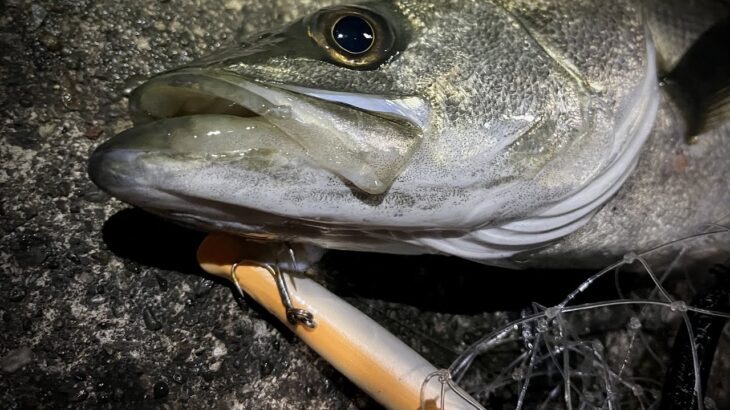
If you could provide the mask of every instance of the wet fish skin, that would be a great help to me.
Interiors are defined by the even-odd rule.
[[[322,51],[304,36],[304,21],[264,37],[252,37],[184,69],[216,76],[223,72],[270,86],[292,85],[315,90],[332,90],[349,95],[416,97],[428,103],[430,117],[414,153],[385,194],[365,194],[308,161],[280,163],[277,172],[267,173],[256,167],[201,158],[181,160],[180,153],[168,159],[164,155],[121,158],[106,151],[92,159],[92,178],[117,197],[167,216],[209,229],[221,229],[259,238],[300,240],[325,247],[403,253],[440,252],[496,264],[525,251],[543,247],[583,227],[577,235],[595,235],[576,249],[574,235],[528,258],[519,256],[517,262],[578,260],[596,262],[596,253],[613,256],[621,247],[647,244],[648,232],[628,238],[608,234],[612,220],[593,216],[614,191],[607,188],[587,199],[598,201],[590,206],[568,205],[562,213],[544,214],[586,188],[621,158],[625,158],[611,184],[620,186],[631,173],[638,150],[622,153],[622,139],[640,142],[649,135],[646,126],[667,120],[653,115],[662,93],[656,86],[650,20],[644,17],[643,2],[621,1],[608,4],[593,2],[517,1],[487,2],[463,1],[446,9],[441,2],[370,2],[370,6],[388,17],[408,40],[408,47],[373,71],[350,70],[324,61]],[[130,176],[130,169],[122,170],[125,162],[144,163],[143,174]],[[633,135],[617,135],[617,124],[638,123]],[[648,223],[630,214],[621,223],[640,229]],[[718,204],[692,220],[716,216],[727,208]],[[663,138],[655,130],[650,141]],[[656,198],[653,192],[638,194]],[[110,179],[109,169],[117,169]]]

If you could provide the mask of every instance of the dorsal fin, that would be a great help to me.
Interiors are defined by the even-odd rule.
[[[684,113],[688,124],[688,141],[692,142],[702,133],[713,130],[730,120],[730,18],[726,18],[707,31],[690,47],[673,70],[665,77],[664,82]]]

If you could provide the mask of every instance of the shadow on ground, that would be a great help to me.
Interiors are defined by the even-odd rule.
[[[137,209],[125,209],[112,216],[103,224],[103,239],[111,251],[119,257],[132,260],[142,265],[189,274],[201,275],[203,272],[197,263],[196,258],[197,247],[205,237],[205,233],[192,230],[173,224],[156,216]]]
[[[324,274],[328,287],[341,296],[353,296],[407,304],[423,310],[459,314],[470,314],[499,311],[513,311],[528,307],[534,302],[548,306],[557,304],[593,272],[564,270],[559,271],[513,270],[491,267],[451,257],[428,255],[420,257],[334,251],[328,253],[319,265]],[[103,230],[104,241],[115,254],[143,265],[195,275],[204,275],[195,260],[196,251],[205,234],[172,223],[138,209],[126,209],[112,216],[105,224]],[[588,300],[603,300],[617,297],[613,281],[608,280],[593,286],[582,297]]]
[[[530,306],[534,302],[549,306],[557,304],[595,271],[563,270],[512,270],[487,266],[451,257],[428,255],[415,258],[408,256],[366,254],[343,252],[332,252],[326,256],[322,263],[327,271],[340,271],[344,273],[334,281],[334,292],[344,296],[348,295],[379,299],[412,305],[422,310],[458,314],[471,314],[500,311],[515,311]],[[577,301],[610,299],[617,297],[614,282],[607,280],[590,287]]]

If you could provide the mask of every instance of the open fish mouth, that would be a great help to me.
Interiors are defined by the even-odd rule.
[[[114,190],[108,185],[121,180],[104,178],[106,171],[102,167],[120,168],[108,160],[123,154],[181,158],[188,157],[192,160],[209,161],[238,159],[266,173],[266,164],[273,165],[272,157],[304,160],[308,165],[327,171],[367,194],[382,194],[386,191],[408,163],[420,142],[429,122],[429,109],[425,101],[417,97],[391,97],[320,90],[281,84],[265,84],[223,71],[208,71],[204,69],[184,69],[158,76],[136,89],[131,98],[130,107],[132,118],[137,126],[114,137],[98,148],[91,158],[90,175],[103,189]]]

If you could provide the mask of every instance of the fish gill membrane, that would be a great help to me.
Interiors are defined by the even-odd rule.
[[[509,322],[481,337],[461,352],[447,369],[439,370],[425,380],[423,386],[439,382],[447,394],[467,394],[476,399],[486,408],[545,409],[718,409],[727,403],[727,364],[712,359],[717,349],[719,358],[730,352],[730,260],[714,266],[704,277],[701,271],[687,271],[687,250],[706,240],[730,240],[730,226],[712,223],[697,234],[669,242],[639,253],[632,253],[592,275],[555,306],[543,306],[537,303],[523,311],[520,318]],[[617,299],[597,301],[581,297],[600,281],[615,280]],[[672,263],[661,271],[652,269],[652,258],[666,252],[673,253]],[[631,276],[632,285],[622,286],[622,278],[626,283],[627,275]],[[637,280],[647,280],[648,286],[635,286]],[[718,405],[712,396],[720,396]]]

